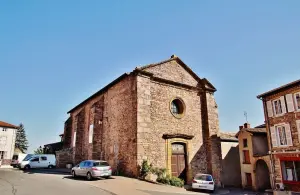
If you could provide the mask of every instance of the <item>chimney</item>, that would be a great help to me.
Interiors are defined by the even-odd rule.
[[[244,128],[250,128],[250,124],[249,123],[245,123],[244,126]]]
[[[239,130],[242,130],[244,127],[245,126],[239,126]]]

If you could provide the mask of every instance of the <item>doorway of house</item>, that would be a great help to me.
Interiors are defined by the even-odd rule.
[[[171,166],[172,176],[178,177],[186,181],[186,148],[185,144],[181,143],[173,143],[172,146]]]
[[[258,190],[261,191],[268,189],[271,189],[270,178],[269,170],[267,165],[265,161],[263,160],[258,160],[256,163],[256,170],[255,168],[256,176],[256,185]]]

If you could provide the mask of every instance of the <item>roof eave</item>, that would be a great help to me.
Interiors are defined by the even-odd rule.
[[[295,81],[294,81],[282,86],[266,92],[259,95],[256,97],[259,99],[265,98],[265,97],[273,94],[282,90],[284,90],[288,88],[293,87],[295,85],[299,85],[300,83],[300,79]]]
[[[123,74],[119,77],[101,89],[89,97],[73,108],[69,111],[67,113],[69,114],[75,110],[76,109],[83,105],[87,102],[95,97],[100,94],[104,92],[111,87],[116,84],[123,79],[131,74],[132,73],[125,73]]]

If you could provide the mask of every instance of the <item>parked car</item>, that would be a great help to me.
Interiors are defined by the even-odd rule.
[[[199,189],[208,190],[212,192],[214,192],[215,188],[215,183],[213,178],[212,175],[208,174],[196,174],[193,180],[192,185],[192,189]]]
[[[97,160],[85,160],[87,161],[82,161],[81,163],[72,168],[71,173],[74,178],[78,176],[83,176],[87,178],[87,180],[91,180],[94,178],[100,178],[98,177],[109,178],[112,174],[112,169],[109,164],[105,161]]]
[[[16,167],[18,167],[23,160],[28,157],[31,157],[32,155],[33,154],[28,154],[20,153],[18,154],[14,154],[12,159],[11,166],[15,168]]]
[[[25,159],[21,162],[20,167],[20,169],[25,169],[36,168],[54,168],[56,165],[56,159],[54,154],[39,154],[37,155],[32,155],[29,159]]]

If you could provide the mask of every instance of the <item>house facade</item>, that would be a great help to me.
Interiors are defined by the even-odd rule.
[[[245,123],[244,125],[239,127],[239,131],[236,136],[239,141],[239,147],[240,159],[241,171],[242,187],[247,188],[258,191],[263,191],[267,189],[271,189],[270,174],[270,157],[268,153],[269,151],[267,135],[266,129],[264,125],[259,127],[251,128],[249,123]]]
[[[157,63],[137,68],[131,72],[123,75],[69,111],[70,116],[65,124],[64,139],[64,149],[58,153],[58,165],[64,166],[61,162],[70,162],[77,163],[86,159],[103,159],[108,161],[115,172],[138,177],[142,161],[146,159],[155,167],[166,168],[169,174],[191,182],[193,176],[197,173],[212,173],[219,184],[221,168],[221,150],[217,135],[219,131],[218,109],[214,97],[215,88],[206,78],[201,79],[177,56],[173,55],[170,59]]]
[[[1,121],[0,122],[0,166],[10,165],[14,153],[15,147],[16,132],[18,128],[17,126]]]
[[[219,135],[220,140],[221,144],[222,162],[221,181],[221,185],[224,187],[241,187],[241,169],[240,165],[239,146],[239,142],[237,138],[235,137],[236,133],[224,132],[220,132]]]
[[[296,191],[300,191],[300,80],[298,80],[272,90],[258,96],[258,98],[262,100],[263,104],[268,137],[272,164],[272,178],[275,187],[285,186],[289,190]]]

